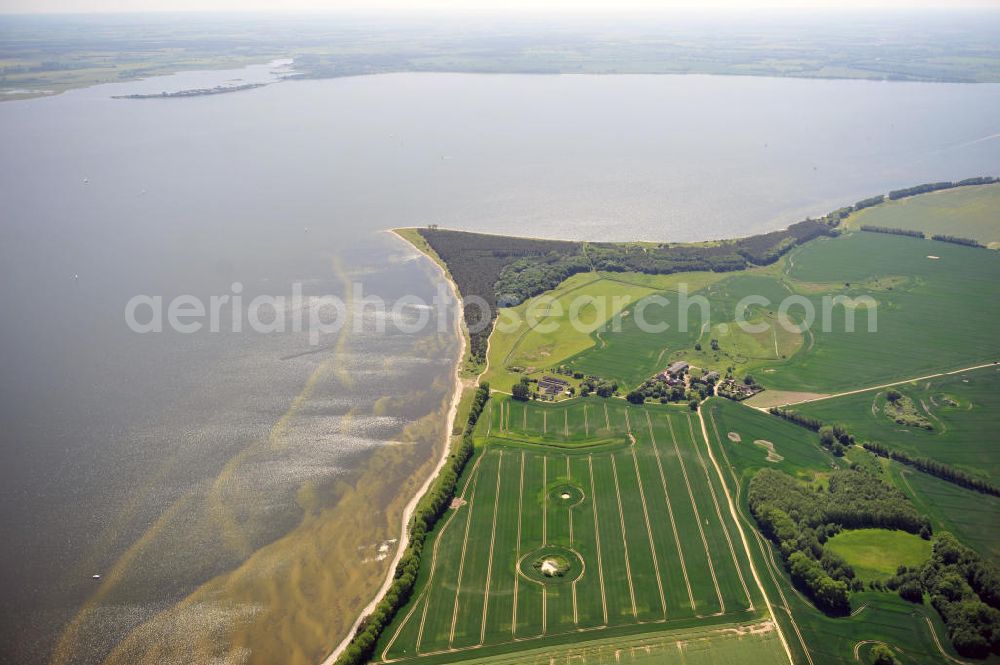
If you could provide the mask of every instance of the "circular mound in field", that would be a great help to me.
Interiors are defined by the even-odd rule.
[[[523,556],[518,563],[518,569],[520,574],[532,581],[547,585],[572,583],[581,577],[584,571],[585,567],[582,557],[575,551],[561,546],[549,545],[538,549]]]
[[[553,505],[561,507],[572,507],[582,502],[584,498],[584,494],[581,488],[573,484],[565,483],[550,488],[548,495],[549,502]]]

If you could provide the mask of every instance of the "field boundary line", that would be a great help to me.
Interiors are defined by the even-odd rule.
[[[656,578],[664,619],[667,619],[667,610],[658,559],[653,537],[651,524],[637,457],[636,450],[636,440],[632,432],[630,420],[628,411],[626,411],[626,424],[628,435],[632,442],[631,453],[635,470],[642,507],[647,530],[647,534],[652,556]]]
[[[453,614],[450,631],[449,640],[449,648],[452,648],[457,621],[462,578],[463,575],[468,541],[468,537],[473,517],[474,500],[478,483],[479,474],[477,474],[473,484],[471,497],[468,501],[469,511],[465,530],[457,580],[453,610]]]
[[[668,492],[666,479],[652,427],[652,422],[648,410],[645,413],[656,460],[660,476],[670,522],[680,560],[682,572],[688,594],[691,610],[697,614],[697,608],[688,574],[679,534],[674,517],[671,503]]]
[[[569,532],[569,539],[571,547],[574,543],[573,518],[573,511],[574,505],[567,508]],[[572,486],[572,473],[569,455],[565,456],[567,475],[567,480]],[[574,588],[575,586],[575,580],[574,582]]]
[[[700,451],[700,447],[697,444],[697,436],[694,430],[692,420],[690,414],[686,414],[692,439],[695,443],[695,448],[698,459],[703,469],[707,483],[709,487],[716,513],[727,541],[733,562],[736,569],[749,606],[748,610],[752,611],[755,607],[743,575],[729,531],[725,523],[714,487],[710,476],[708,467]],[[707,446],[707,431],[705,431],[706,443]]]
[[[522,405],[522,430],[527,434],[527,418],[526,416],[527,412],[526,405]]]
[[[997,361],[987,363],[963,368],[951,371],[940,372],[935,374],[911,378],[875,386],[858,389],[801,400],[778,405],[774,406],[782,407],[791,406],[837,398],[891,387],[899,385],[938,378],[991,367],[997,367]],[[766,410],[761,407],[759,410]]]
[[[669,414],[665,416],[667,421],[671,436],[681,469],[687,491],[695,516],[710,572],[717,595],[720,606],[720,613],[725,613],[725,603],[723,599],[712,560],[700,515],[683,459],[672,424]]]
[[[503,449],[501,448],[499,453],[497,477],[497,485],[495,495],[495,501],[493,515],[486,581],[485,582],[480,644],[485,643],[485,635],[487,622],[488,606],[492,573],[497,517],[499,504],[501,481],[501,475],[503,455]]]
[[[547,410],[543,410],[543,435],[548,433],[547,432]]]
[[[584,414],[585,428],[585,433],[588,438],[589,436],[589,428],[588,413],[587,406],[585,403],[583,410]]]
[[[593,472],[592,455],[588,455],[588,464],[591,488],[591,498],[593,510],[598,566],[599,579],[601,595],[604,624],[607,625],[608,621],[607,607],[604,580],[599,528],[595,485]]]
[[[610,421],[607,405],[607,401],[603,405],[606,422],[606,428],[610,435],[611,430]]]
[[[622,538],[625,555],[625,562],[626,574],[629,588],[630,598],[634,618],[638,622],[637,609],[628,550],[627,536],[617,472],[617,466],[613,452],[610,456],[616,492],[617,501],[622,532]]]
[[[525,454],[522,449],[521,454],[520,478],[518,508],[517,533],[515,565],[514,580],[513,601],[512,622],[511,629],[512,639],[516,639],[518,591],[519,576],[517,570],[517,563],[520,559],[522,519]]]
[[[575,625],[578,625],[577,586],[578,578],[573,581],[571,586],[574,622]],[[574,544],[573,519],[573,510],[574,506],[567,507],[570,546],[572,548]],[[566,461],[567,478],[568,482],[572,483],[572,473],[570,459],[568,455],[564,457]]]
[[[736,524],[739,531],[753,576],[762,594],[769,613],[774,621],[776,629],[780,638],[790,664],[795,664],[789,646],[771,605],[769,598],[757,572],[745,534],[739,522],[739,518],[731,495],[726,484],[721,470],[712,452],[702,410],[702,405],[700,405],[698,411],[700,423],[707,451],[721,483],[728,503],[731,515]],[[807,658],[812,662],[807,650]],[[789,608],[789,616],[792,613]]]
[[[564,412],[564,434],[568,439],[570,435],[569,433],[568,420],[568,408]]]
[[[548,455],[543,455],[543,482],[542,486],[543,494],[543,501],[542,510],[543,514],[542,527],[542,545],[543,547],[547,545],[547,510],[548,506],[547,477],[547,467]]]

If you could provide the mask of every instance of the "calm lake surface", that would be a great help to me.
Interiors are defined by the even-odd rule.
[[[124,304],[135,294],[212,296],[241,283],[244,297],[289,294],[295,282],[308,294],[349,295],[352,282],[389,301],[410,293],[430,300],[439,280],[431,266],[380,229],[431,223],[472,230],[563,238],[684,241],[745,235],[776,228],[895,187],[1000,173],[1000,86],[688,76],[557,76],[404,74],[321,81],[289,81],[245,92],[183,99],[113,100],[109,96],[166,89],[160,80],[101,86],[44,99],[0,104],[0,419],[0,585],[0,661],[22,665],[136,660],[126,640],[168,643],[170,652],[190,656],[192,643],[227,662],[264,662],[262,654],[285,648],[279,631],[240,633],[268,611],[289,614],[305,600],[270,589],[254,554],[264,551],[279,564],[287,542],[289,566],[369,567],[397,525],[386,511],[406,491],[402,479],[433,458],[457,346],[451,333],[378,333],[376,317],[358,306],[359,330],[327,335],[314,347],[305,333],[134,334],[124,325]],[[297,528],[322,521],[380,451],[399,450],[398,462],[369,499],[371,533],[340,532],[305,551]],[[375,587],[368,586],[328,608],[331,647]],[[268,80],[254,76],[193,74],[168,77],[173,90],[235,79]],[[214,579],[225,581],[197,602],[176,605]],[[226,574],[244,569],[256,572],[237,587]],[[170,630],[154,620],[169,615]]]

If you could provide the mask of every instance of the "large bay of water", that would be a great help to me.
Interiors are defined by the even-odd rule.
[[[288,294],[296,281],[309,294],[345,294],[353,281],[379,297],[432,296],[438,279],[430,265],[380,229],[431,223],[472,230],[563,238],[684,241],[744,235],[776,228],[896,187],[1000,172],[1000,86],[688,76],[556,76],[403,74],[321,81],[288,81],[245,92],[182,99],[112,100],[111,95],[161,90],[160,82],[106,85],[43,99],[0,104],[0,554],[0,662],[100,662],[111,654],[126,663],[142,641],[173,642],[167,652],[190,655],[190,645],[231,662],[265,662],[260,655],[311,639],[276,631],[231,638],[268,611],[291,617],[311,596],[269,589],[268,579],[280,579],[284,542],[297,584],[310,586],[309,570],[365,567],[397,526],[386,514],[412,486],[401,482],[433,458],[458,343],[450,333],[378,334],[373,317],[359,308],[362,330],[327,336],[311,347],[305,334],[220,333],[137,335],[126,328],[122,309],[131,295],[226,294],[239,281],[246,296]],[[371,533],[336,532],[308,551],[288,534],[321,522],[382,450],[402,451],[366,506]],[[368,597],[362,591],[322,607],[331,627],[330,647]],[[179,608],[178,604],[220,578],[227,581]],[[261,573],[260,552],[266,552],[275,572]],[[248,571],[238,585],[229,583],[233,571]],[[193,74],[191,88],[212,79]],[[170,615],[169,630],[154,620]]]

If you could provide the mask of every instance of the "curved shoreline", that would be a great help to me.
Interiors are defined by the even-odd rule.
[[[419,501],[425,496],[447,461],[451,447],[452,433],[463,391],[461,372],[467,345],[462,329],[462,300],[457,286],[443,266],[418,248],[393,229],[384,231],[394,236],[428,260],[436,267],[450,287],[457,303],[454,319],[454,330],[459,340],[459,350],[455,364],[453,394],[446,419],[445,438],[443,449],[437,463],[424,482],[404,508],[402,517],[401,532],[396,552],[387,572],[385,580],[368,605],[363,608],[347,634],[332,652],[322,661],[322,665],[333,665],[351,642],[362,622],[375,608],[385,595],[395,578],[395,571],[409,544],[408,526]]]

